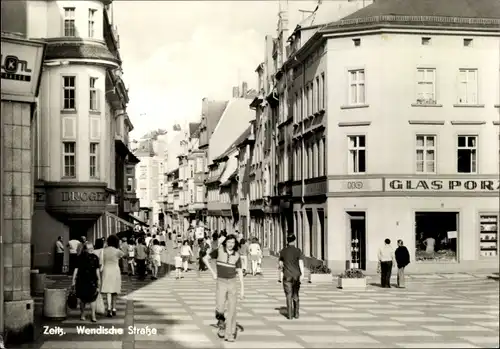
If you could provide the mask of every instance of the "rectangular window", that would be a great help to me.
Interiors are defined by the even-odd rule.
[[[133,192],[134,190],[134,178],[129,176],[127,176],[126,189],[127,192]]]
[[[64,36],[67,37],[72,37],[76,36],[75,15],[75,8],[64,8]]]
[[[317,110],[317,105],[318,101],[317,96],[317,91],[318,87],[315,79],[312,84],[312,101],[313,99],[312,108],[312,113],[315,113]]]
[[[478,103],[478,98],[477,69],[459,69],[459,87],[458,103],[461,104],[473,105]]]
[[[63,142],[63,165],[64,177],[69,178],[76,178],[76,142]]]
[[[366,173],[366,151],[365,136],[348,136],[349,144],[349,174],[358,173]]]
[[[458,136],[457,143],[457,173],[477,173],[477,136]]]
[[[97,11],[98,10],[93,9],[89,9],[88,16],[88,36],[89,38],[93,38],[95,34],[95,15]]]
[[[416,173],[425,173],[432,174],[436,172],[436,136],[430,135],[416,135]]]
[[[75,110],[76,108],[76,77],[74,76],[64,76],[63,79],[63,109],[66,110]]]
[[[295,123],[298,122],[298,114],[297,116],[298,110],[298,105],[299,101],[298,97],[298,93],[295,93],[295,97],[293,103],[293,120]]]
[[[326,92],[327,92],[325,79],[325,75],[323,72],[321,75],[321,105],[320,109],[325,111],[327,103],[326,98]]]
[[[308,96],[309,102],[308,116],[312,115],[313,111],[313,83],[310,83],[308,92],[309,94],[309,98]]]
[[[360,105],[365,104],[365,72],[362,68],[361,70],[353,70],[349,71],[349,82],[350,86],[349,93],[349,101],[350,105]]]
[[[97,78],[91,77],[89,80],[89,97],[90,105],[89,107],[91,111],[98,111],[99,108],[97,98],[98,100],[98,92],[96,86]]]
[[[99,143],[90,143],[90,148],[89,155],[90,153],[89,164],[90,168],[89,169],[90,177],[93,178],[98,178],[99,176]]]
[[[315,111],[317,112],[321,110],[321,93],[320,78],[318,77],[316,77],[316,107]]]
[[[310,101],[309,96],[309,86],[308,84],[305,88],[304,96],[305,96],[304,116],[304,118],[306,118],[310,115],[309,112],[309,105]]]
[[[417,71],[417,104],[423,104],[427,105],[436,104],[436,97],[435,82],[436,70],[433,68],[429,68],[423,69],[419,68]]]
[[[196,202],[201,203],[205,202],[204,201],[204,195],[203,186],[197,186],[196,189]]]
[[[309,141],[307,147],[309,161],[308,164],[308,178],[313,178],[313,168],[314,164],[313,153],[313,148],[311,143]]]
[[[481,214],[479,218],[480,228],[480,257],[493,257],[497,256],[498,248],[499,227],[498,222],[498,214]]]
[[[303,118],[303,92],[302,87],[299,92],[299,96],[298,111],[298,121],[301,121]]]

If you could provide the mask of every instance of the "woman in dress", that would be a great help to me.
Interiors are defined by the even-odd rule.
[[[101,292],[106,295],[107,301],[107,316],[109,317],[116,316],[116,302],[118,294],[121,292],[121,274],[119,265],[119,261],[123,258],[124,254],[119,248],[119,238],[115,235],[110,235],[107,240],[107,247],[105,247],[103,251],[102,285]]]
[[[96,300],[98,296],[100,284],[99,259],[93,252],[93,247],[90,242],[86,242],[83,246],[81,254],[78,257],[78,261],[76,269],[74,271],[72,281],[72,286],[75,287],[75,292],[77,297],[80,301],[81,320],[85,321],[85,308],[86,304],[90,304],[91,308],[91,321],[96,323]]]
[[[183,264],[183,271],[186,272],[188,271],[189,261],[190,257],[193,256],[193,253],[188,240],[184,240],[180,253],[182,258]]]
[[[158,239],[154,239],[151,246],[150,251],[152,270],[152,274],[151,279],[156,281],[157,277],[159,268],[161,265],[161,254],[163,249],[160,245]]]

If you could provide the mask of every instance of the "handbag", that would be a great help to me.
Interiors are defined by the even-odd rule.
[[[74,287],[71,287],[69,290],[67,298],[67,305],[69,309],[77,309],[78,307],[78,299],[76,295]]]
[[[104,315],[106,312],[103,298],[101,293],[99,292],[97,296],[96,303],[96,313],[100,315]]]
[[[377,274],[380,274],[381,272],[381,265],[380,260],[377,265]]]

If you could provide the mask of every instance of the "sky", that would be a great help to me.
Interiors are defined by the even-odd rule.
[[[130,101],[128,107],[128,113],[134,126],[131,137],[137,139],[150,130],[161,128],[171,129],[173,124],[199,120],[201,113],[201,98],[228,100],[232,94],[232,87],[247,81],[250,88],[255,88],[257,83],[256,67],[264,60],[264,39],[266,34],[275,34],[277,24],[278,1],[218,1],[115,1],[114,6],[114,22],[117,26],[120,39],[120,53],[123,61],[124,81],[129,90]]]
[[[265,35],[276,35],[279,6],[279,0],[257,1],[137,1],[115,1],[113,19],[118,28],[120,40],[120,53],[123,61],[124,81],[129,90],[130,99],[128,113],[134,125],[131,135],[132,139],[138,139],[151,130],[159,128],[171,129],[173,124],[178,123],[196,122],[200,119],[202,98],[228,100],[232,95],[232,87],[246,81],[249,88],[256,88],[258,78],[255,69],[264,59]],[[317,0],[292,2],[294,7],[305,9],[316,8]]]

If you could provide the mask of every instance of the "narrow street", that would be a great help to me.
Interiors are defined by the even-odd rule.
[[[431,348],[467,348],[498,347],[498,301],[499,283],[479,276],[422,275],[410,279],[406,290],[394,288],[387,290],[371,284],[365,292],[347,292],[336,289],[334,284],[304,284],[301,291],[301,319],[290,321],[283,316],[284,297],[281,285],[277,282],[276,271],[267,262],[263,277],[245,277],[246,297],[239,305],[238,322],[242,328],[235,343],[228,343],[218,339],[214,325],[215,282],[208,273],[188,272],[184,279],[176,280],[171,274],[154,282],[124,281],[128,293],[120,300],[116,319],[100,318],[97,324],[85,323],[79,320],[78,311],[71,311],[67,319],[61,324],[66,334],[62,336],[43,335],[37,345],[22,348],[103,348],[143,349],[148,348],[286,348],[353,348],[357,347],[374,348]],[[92,328],[100,326],[126,329],[124,335],[82,335],[77,333],[77,325]],[[131,335],[126,333],[129,326],[135,326],[136,330],[156,329],[156,333]]]

